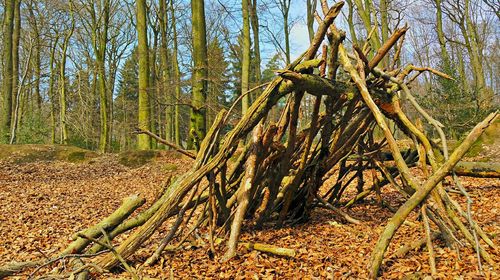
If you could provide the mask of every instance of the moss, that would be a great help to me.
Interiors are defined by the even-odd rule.
[[[156,157],[159,152],[154,150],[143,150],[141,151],[127,151],[120,154],[119,158],[119,162],[123,165],[127,166],[128,167],[139,167],[147,163],[152,161],[152,159]]]
[[[52,161],[57,160],[73,162],[80,162],[94,158],[98,156],[95,152],[72,146],[62,145],[51,145],[29,144],[25,144],[21,145],[0,145],[0,160],[10,160],[16,163],[26,163],[40,161]]]
[[[179,168],[178,167],[176,164],[170,163],[166,163],[168,164],[164,164],[162,168],[163,170],[168,172],[169,171],[175,171]]]
[[[86,153],[84,152],[72,152],[74,153],[70,153],[67,158],[69,162],[77,162],[84,161],[86,157]]]

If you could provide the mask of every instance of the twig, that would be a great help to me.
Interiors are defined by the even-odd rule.
[[[139,128],[136,128],[136,131],[133,133],[140,134],[145,134],[153,138],[159,142],[166,145],[183,154],[193,159],[196,159],[196,155],[188,151],[187,151],[180,147],[175,144],[171,143],[155,134],[150,131]]]
[[[478,270],[481,275],[483,275],[481,259],[480,252],[480,247],[478,238],[477,233],[474,227],[474,222],[472,218],[471,210],[471,206],[473,202],[470,196],[463,186],[462,185],[454,171],[452,171],[452,176],[456,185],[459,189],[462,194],[466,197],[467,208],[466,213],[467,213],[466,217],[470,227],[470,229],[472,233],[474,238],[476,254],[478,263]]]
[[[70,258],[91,258],[109,252],[109,250],[104,250],[97,253],[91,254],[69,254],[56,257],[57,258],[50,259],[36,268],[28,277],[28,279],[32,279],[32,278],[40,269],[60,260],[62,260]]]
[[[347,221],[353,224],[361,224],[361,221],[357,220],[358,219],[353,218],[346,213],[330,204],[330,203],[324,200],[320,195],[316,194],[316,198],[328,209],[332,210],[333,211],[338,215],[345,219]]]
[[[99,240],[89,236],[87,236],[81,233],[77,233],[79,237],[87,239],[104,247],[110,250],[113,254],[122,264],[126,270],[128,272],[133,276],[131,277],[135,280],[139,280],[140,279],[134,271],[123,258],[116,250],[112,245],[108,235],[101,227],[101,231],[104,237],[105,237],[106,243],[102,242]]]

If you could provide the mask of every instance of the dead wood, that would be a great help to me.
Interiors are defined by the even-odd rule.
[[[497,118],[497,113],[493,113],[474,128],[467,138],[449,155],[441,124],[421,107],[411,93],[408,85],[416,76],[408,78],[409,73],[426,71],[447,78],[440,72],[429,68],[410,66],[394,69],[402,48],[402,39],[408,27],[398,29],[371,58],[366,51],[371,48],[369,41],[361,48],[355,47],[351,54],[342,43],[346,35],[333,24],[344,3],[340,2],[329,8],[326,1],[321,1],[324,18],[316,15],[319,25],[313,40],[305,53],[277,74],[229,132],[224,133],[233,105],[229,111],[220,111],[196,154],[176,146],[147,131],[139,131],[195,160],[190,170],[167,185],[162,196],[147,209],[132,218],[126,219],[133,211],[112,222],[105,220],[83,233],[63,253],[80,252],[90,244],[95,243],[86,253],[95,253],[107,247],[111,252],[94,258],[82,267],[94,272],[108,270],[121,263],[126,267],[126,260],[136,252],[168,218],[173,218],[173,225],[147,264],[152,264],[166,248],[177,248],[204,223],[208,224],[211,252],[215,251],[214,241],[222,241],[216,236],[225,231],[229,234],[224,259],[229,259],[237,254],[238,243],[248,248],[285,256],[294,256],[294,251],[269,245],[254,243],[239,242],[243,224],[260,228],[267,223],[278,226],[307,221],[310,211],[317,206],[325,207],[340,217],[354,224],[363,222],[348,216],[341,206],[350,206],[374,191],[382,207],[383,203],[381,187],[392,188],[400,192],[405,202],[388,222],[373,251],[369,271],[372,278],[377,277],[387,247],[398,229],[405,221],[409,214],[420,206],[426,237],[411,245],[408,250],[427,244],[433,274],[435,270],[432,240],[440,234],[448,246],[471,245],[482,259],[491,264],[492,258],[479,239],[496,251],[496,245],[470,216],[470,200],[465,212],[441,184],[444,177],[453,172],[464,175],[491,176],[498,178],[499,170],[497,164],[459,163],[465,153],[489,124]],[[407,98],[418,114],[440,134],[443,156],[439,155],[422,125],[412,120],[401,106],[400,96]],[[388,125],[389,119],[414,142],[418,150],[402,151]],[[315,100],[308,123],[303,120],[303,98],[309,95]],[[391,69],[381,69],[376,66],[390,54],[397,45]],[[115,246],[110,245],[114,237],[135,228],[129,236]],[[352,182],[357,182],[358,193],[354,198],[344,195]],[[423,169],[423,178],[416,177],[409,169],[418,162]],[[18,272],[19,264],[0,269],[0,276]],[[332,175],[337,179],[324,193],[319,190]],[[367,188],[364,171],[369,171],[375,183]],[[383,140],[375,140],[374,130],[377,126],[383,133]],[[318,57],[318,51],[326,36],[329,44]],[[245,146],[240,146],[253,131],[253,140]],[[176,235],[180,240],[175,246],[168,245]],[[276,104],[283,98],[287,104],[282,108]],[[390,152],[390,158],[383,154],[386,145]],[[188,225],[193,215],[197,217],[196,223]],[[40,263],[24,263],[24,267],[36,266]],[[434,225],[440,232],[431,232]],[[202,210],[194,215],[199,205]],[[281,118],[271,120],[270,115]],[[136,273],[129,267],[130,274]]]

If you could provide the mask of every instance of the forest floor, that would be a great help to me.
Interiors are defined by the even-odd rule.
[[[0,265],[13,261],[26,261],[53,255],[69,243],[73,234],[97,222],[115,210],[120,204],[122,199],[132,194],[139,194],[147,199],[146,208],[162,191],[162,184],[168,176],[185,173],[191,167],[191,160],[173,152],[161,152],[151,156],[155,160],[124,165],[123,157],[117,155],[93,156],[86,160],[75,162],[62,161],[58,159],[26,162],[9,159],[0,160]],[[309,222],[295,226],[279,228],[269,226],[259,231],[245,226],[242,241],[258,242],[293,249],[298,253],[294,258],[278,257],[240,247],[238,257],[224,264],[219,261],[224,251],[224,243],[216,246],[217,254],[214,259],[209,253],[209,243],[194,241],[175,253],[165,252],[157,265],[138,270],[140,276],[155,278],[196,279],[362,279],[367,277],[367,266],[372,249],[385,225],[393,213],[377,204],[373,195],[344,211],[363,222],[358,225],[348,224],[329,210],[317,208],[313,212]],[[500,240],[500,180],[462,177],[461,180],[473,199],[472,210],[473,216],[498,245]],[[484,276],[478,274],[476,256],[470,248],[460,248],[459,252],[451,250],[438,241],[435,247],[438,273],[441,279],[500,279],[500,269],[483,264]],[[430,274],[427,249],[422,248],[403,257],[390,259],[383,266],[382,279],[400,279],[406,276],[410,279],[421,279]],[[423,228],[417,217],[417,213],[413,213],[397,233],[388,251],[388,257],[400,246],[423,236]],[[167,222],[143,247],[131,260],[133,265],[141,263],[153,252],[159,241],[169,228]],[[404,199],[396,192],[386,188],[383,192],[383,199],[394,207],[400,206]],[[105,274],[102,279],[130,277],[126,272],[116,271],[112,274]],[[500,264],[500,252],[489,251],[495,261]],[[457,194],[452,195],[465,206],[465,199]],[[28,273],[16,278],[25,279]],[[350,195],[355,194],[354,185]],[[202,229],[200,236],[205,236]]]

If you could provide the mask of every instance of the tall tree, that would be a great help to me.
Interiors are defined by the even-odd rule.
[[[205,105],[207,93],[207,53],[206,32],[204,0],[192,0],[191,3],[192,15],[192,19],[193,63],[194,67],[192,77],[192,98],[190,124],[190,137],[195,141],[201,141],[204,137],[206,133],[206,109]]]
[[[15,4],[16,0],[6,0],[4,7],[3,34],[3,100],[3,106],[2,123],[0,131],[2,133],[2,137],[5,142],[9,140],[9,136],[11,123],[13,89],[13,54],[12,50],[13,42],[14,16]]]
[[[257,0],[253,0],[249,2],[250,16],[250,20],[252,29],[253,41],[253,61],[254,69],[254,82],[259,85],[261,81],[261,58],[260,49],[259,18],[257,12]]]
[[[169,66],[167,37],[168,23],[167,0],[160,0],[160,9],[159,19],[160,25],[161,45],[160,50],[161,66],[161,87],[165,96],[165,99],[167,104],[165,112],[165,138],[170,141],[174,140],[173,133],[174,114],[172,105],[173,99],[171,95],[172,91],[170,87]]]
[[[315,33],[314,30],[314,25],[315,17],[314,15],[316,11],[317,1],[318,0],[307,0],[306,5],[307,12],[306,16],[306,20],[309,38],[309,41],[312,42]]]
[[[442,0],[434,0],[434,2],[436,6],[436,30],[440,49],[441,57],[443,61],[442,69],[446,71],[446,72],[450,70],[450,58],[447,50],[446,47],[445,37],[443,29],[443,19],[442,4]]]
[[[19,84],[19,65],[20,63],[19,54],[21,22],[21,12],[20,8],[21,4],[21,0],[15,0],[14,19],[14,25],[12,41],[12,63],[13,67],[12,80],[12,105],[11,128],[18,124],[12,123],[14,120],[14,108],[19,107],[18,103],[22,101],[17,99],[18,93],[17,95]]]
[[[45,20],[39,11],[38,5],[38,1],[31,0],[28,4],[27,8],[29,15],[28,21],[30,24],[33,33],[34,45],[33,61],[34,75],[34,80],[35,94],[37,103],[37,107],[40,112],[42,104],[41,83],[42,76],[41,69],[42,41],[41,27],[40,21]]]
[[[485,110],[489,109],[492,103],[493,99],[492,91],[487,88],[484,72],[483,64],[482,47],[484,44],[480,37],[477,24],[471,16],[472,11],[470,7],[472,1],[468,0],[454,2],[452,1],[447,3],[443,10],[451,21],[456,24],[461,32],[464,41],[463,43],[469,55],[470,61],[470,65],[472,70],[474,85],[474,89],[477,93],[478,99],[477,97],[478,108]]]
[[[172,62],[175,87],[175,122],[174,120],[175,143],[179,146],[181,145],[180,130],[180,114],[179,101],[181,97],[181,84],[180,69],[178,59],[178,41],[177,34],[176,19],[174,5],[174,1],[170,0],[170,8],[171,18],[173,46]]]
[[[108,147],[109,133],[109,122],[108,87],[106,73],[106,61],[108,38],[108,33],[110,21],[111,0],[101,0],[97,1],[83,1],[82,5],[86,11],[81,17],[85,27],[90,35],[92,43],[92,48],[95,54],[95,68],[99,94],[99,114],[100,118],[99,151],[105,152]]]
[[[138,101],[139,105],[138,110],[138,125],[140,129],[150,130],[151,126],[150,121],[150,107],[148,91],[149,81],[149,57],[148,50],[147,27],[147,11],[146,0],[139,0],[136,2],[137,8],[136,15],[137,19],[136,28],[137,26],[138,42],[139,70],[139,90]],[[144,134],[138,134],[138,149],[143,150],[151,149],[151,141],[149,136]]]
[[[242,114],[245,114],[250,105],[250,97],[248,93],[249,88],[250,76],[250,60],[251,46],[250,32],[249,9],[249,0],[242,0],[242,8],[243,26],[242,30],[243,46],[242,56],[241,83],[242,104]]]
[[[95,13],[95,9],[92,15],[95,22],[93,45],[96,53],[96,59],[98,75],[100,103],[100,121],[101,125],[99,141],[99,151],[104,152],[108,145],[108,141],[109,137],[108,133],[109,129],[108,114],[108,104],[105,63],[106,59],[106,49],[108,38],[108,31],[110,15],[110,0],[101,0],[99,4],[100,12],[99,14]],[[97,23],[97,19],[96,14],[101,18],[101,22],[100,27]]]
[[[66,81],[66,64],[68,53],[69,44],[75,28],[75,19],[73,9],[73,3],[71,0],[68,5],[70,20],[71,22],[69,27],[64,36],[64,38],[60,47],[61,49],[61,54],[59,78],[60,94],[59,98],[60,110],[60,140],[61,144],[67,144],[68,138],[67,121],[66,112],[67,108],[66,97],[67,88]]]
[[[48,95],[50,100],[51,106],[50,114],[51,122],[51,143],[54,144],[56,143],[56,125],[57,127],[56,120],[56,94],[54,91],[56,80],[57,70],[55,54],[57,47],[59,39],[59,35],[57,32],[52,41],[50,52],[49,69],[50,73],[49,80]]]

